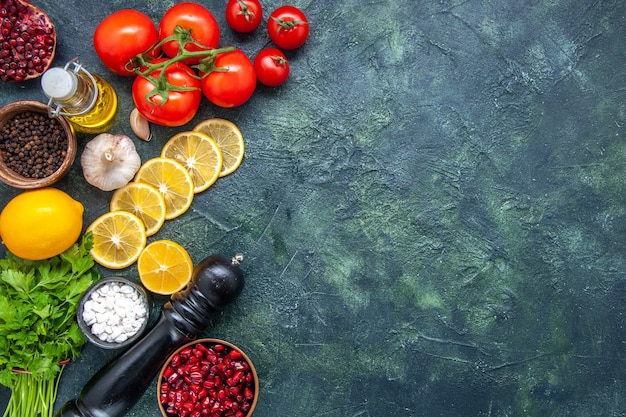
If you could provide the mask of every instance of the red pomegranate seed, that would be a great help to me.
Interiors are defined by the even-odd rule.
[[[167,382],[168,382],[171,384],[175,383],[180,377],[180,374],[176,372],[171,372],[173,373],[170,373],[169,377],[166,378]]]
[[[187,360],[191,355],[192,348],[191,347],[187,347],[179,352],[179,354],[181,357],[181,359]]]
[[[232,359],[236,360],[244,358],[240,351],[235,350],[231,350],[229,354],[229,358]]]
[[[175,354],[172,358],[170,362],[170,367],[177,367],[180,365],[180,361],[181,359],[179,354]]]
[[[253,394],[249,387],[245,387],[244,390],[244,398],[248,400],[251,400],[253,398]]]
[[[48,67],[54,58],[56,43],[56,30],[49,18],[42,10],[24,0],[3,0],[0,12],[0,80],[18,82],[40,76]],[[34,64],[34,57],[38,57],[38,63]],[[25,51],[36,51],[27,55]]]
[[[252,387],[253,377],[250,366],[240,352],[224,345],[218,344],[208,346],[203,344],[199,344],[184,349],[173,357],[164,371],[160,391],[160,399],[169,416],[186,417],[227,417],[234,416],[245,417],[245,413],[249,411],[254,394]]]

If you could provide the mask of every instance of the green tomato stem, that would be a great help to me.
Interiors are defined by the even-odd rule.
[[[220,54],[234,51],[236,48],[232,46],[214,49],[209,48],[193,39],[191,29],[185,29],[180,26],[176,26],[173,34],[163,39],[147,50],[142,53],[137,55],[131,62],[132,67],[135,74],[148,80],[155,87],[145,97],[146,100],[151,102],[152,97],[160,95],[162,99],[158,105],[163,105],[168,101],[170,92],[175,91],[189,91],[198,89],[193,87],[184,87],[172,85],[166,78],[166,69],[172,65],[190,58],[200,58],[200,64],[192,67],[198,69],[204,76],[195,78],[202,78],[212,71],[227,71],[227,68],[219,68],[214,66],[215,57]],[[155,63],[149,52],[171,41],[178,42],[179,48],[178,52],[175,56],[163,61]],[[188,43],[203,49],[199,51],[190,51],[187,47]],[[156,77],[151,74],[159,70],[161,70]]]
[[[299,25],[304,25],[308,24],[308,22],[300,20],[296,20],[290,21],[282,20],[278,18],[272,16],[272,19],[278,24],[277,31],[279,33],[281,29],[288,30],[292,29]]]

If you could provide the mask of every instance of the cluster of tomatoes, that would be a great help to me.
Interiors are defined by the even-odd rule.
[[[267,32],[271,40],[278,48],[270,47],[261,50],[253,61],[242,51],[235,47],[218,47],[220,36],[220,28],[213,14],[205,6],[192,2],[183,2],[170,7],[162,17],[157,27],[147,15],[135,9],[122,9],[108,16],[99,23],[94,33],[94,48],[105,66],[114,73],[125,76],[135,76],[132,88],[133,100],[138,111],[151,122],[166,126],[180,126],[190,121],[196,114],[203,95],[213,104],[223,107],[234,107],[245,103],[255,91],[257,81],[269,86],[275,87],[285,82],[289,74],[289,64],[285,55],[280,49],[286,50],[298,48],[305,42],[309,34],[309,24],[306,16],[298,7],[287,5],[279,7],[272,12],[267,21]],[[229,0],[226,9],[226,22],[236,32],[251,32],[258,28],[263,19],[260,0]]]

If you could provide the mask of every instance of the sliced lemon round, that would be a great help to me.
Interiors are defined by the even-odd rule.
[[[137,266],[140,279],[146,289],[157,294],[168,295],[183,289],[190,281],[193,269],[193,263],[187,251],[179,244],[170,240],[157,240],[146,246],[139,257]]]
[[[190,172],[194,185],[194,193],[198,193],[209,188],[218,178],[222,168],[222,155],[220,149],[217,144],[212,138],[201,132],[197,131],[185,131],[178,133],[169,139],[163,147],[161,156],[171,158],[183,164]]]
[[[146,245],[146,236],[145,227],[141,219],[134,214],[124,211],[115,211],[104,214],[93,221],[87,229],[87,232],[92,232],[93,236],[93,246],[90,251],[95,261],[106,268],[115,269],[121,269],[129,266],[135,262]]]
[[[190,206],[192,202],[194,194],[194,188],[193,181],[189,172],[182,164],[170,158],[157,157],[146,161],[139,169],[135,177],[135,181],[148,184],[154,187],[163,195],[166,209],[165,215],[165,219],[169,220],[177,217],[184,213]]]
[[[238,168],[242,161],[244,156],[244,140],[242,134],[237,126],[232,122],[228,120],[219,118],[212,118],[203,121],[196,125],[192,130],[201,132],[214,139],[220,149],[223,159],[221,172],[219,176],[222,177],[232,173]]]
[[[116,190],[111,197],[110,206],[111,211],[121,210],[129,212],[134,214],[141,219],[146,228],[146,236],[152,236],[160,229],[164,222],[166,210],[164,197],[156,188],[149,184],[137,182],[130,182],[125,186]]]

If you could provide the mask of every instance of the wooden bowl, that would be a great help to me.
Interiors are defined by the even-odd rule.
[[[157,399],[163,417],[180,417],[178,413],[168,413],[162,400],[164,385],[173,385],[177,383],[171,378],[180,379],[179,383],[186,382],[190,378],[188,382],[177,390],[191,395],[194,385],[198,388],[198,399],[193,399],[192,403],[206,401],[215,406],[215,402],[226,406],[235,394],[229,392],[220,397],[219,391],[223,388],[228,391],[235,387],[250,391],[248,399],[241,402],[234,400],[240,405],[246,403],[245,408],[238,409],[241,414],[234,413],[233,409],[216,411],[208,415],[242,415],[246,417],[252,416],[258,400],[259,392],[259,381],[257,372],[250,358],[238,347],[224,340],[209,338],[204,338],[187,343],[175,351],[168,359],[162,368],[157,381]],[[193,352],[189,355],[190,349],[195,349],[199,345],[216,350],[218,345],[223,349],[218,355],[216,361],[211,359],[209,355],[192,358]],[[168,372],[168,368],[176,356],[180,374],[177,377]],[[237,377],[237,370],[242,371],[241,376],[251,376],[251,380],[247,379],[245,383]],[[233,351],[239,355],[233,360],[228,354]],[[211,382],[219,379],[220,387],[213,386]],[[204,368],[205,364],[210,364],[211,368],[207,373]],[[193,381],[193,378],[200,378],[204,382]],[[241,367],[243,361],[247,366],[243,371]],[[186,351],[188,359],[183,359]],[[192,366],[196,363],[198,364],[197,369]],[[245,396],[244,392],[239,391],[240,394]],[[224,359],[224,355],[230,357]],[[229,368],[233,368],[231,373]],[[200,392],[204,389],[205,393]],[[226,370],[220,367],[224,366]]]
[[[58,169],[48,176],[39,178],[29,178],[18,173],[6,165],[3,158],[0,158],[0,180],[6,184],[16,188],[27,189],[39,188],[51,185],[59,180],[68,172],[76,157],[77,151],[77,141],[73,129],[70,124],[62,115],[56,118],[59,122],[67,139],[68,144],[65,157]],[[41,102],[33,101],[17,101],[6,105],[0,109],[0,130],[2,130],[7,122],[19,114],[29,111],[45,115],[47,119],[50,119],[47,105]]]

